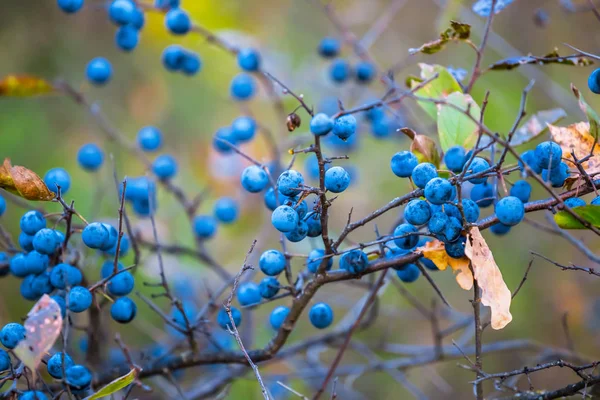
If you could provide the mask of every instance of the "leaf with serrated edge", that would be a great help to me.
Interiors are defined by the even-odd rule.
[[[572,208],[572,210],[584,220],[588,222],[596,228],[600,228],[600,205],[587,205]],[[566,211],[560,211],[554,215],[554,219],[558,226],[563,229],[587,229],[582,223],[569,213]]]
[[[513,319],[510,313],[511,293],[503,279],[502,274],[495,261],[493,255],[481,233],[477,227],[472,227],[467,237],[465,251],[465,255],[471,260],[471,264],[474,272],[474,277],[481,289],[481,304],[491,307],[491,327],[496,330],[502,329]]]
[[[427,80],[438,74],[438,77],[414,93],[419,96],[436,99],[444,99],[450,94],[454,92],[462,92],[461,86],[450,72],[444,66],[438,65],[432,65],[420,63],[421,74],[420,75],[422,80]],[[418,101],[418,103],[428,115],[437,121],[437,109],[436,105],[428,101]],[[412,89],[420,84],[415,80],[409,81]]]
[[[134,382],[137,376],[137,369],[132,369],[129,373],[114,380],[92,395],[85,398],[84,400],[94,400],[106,397],[119,391],[125,388]]]
[[[478,128],[478,124],[465,114],[467,110],[472,117],[478,121],[481,115],[481,109],[470,95],[466,95],[460,92],[456,92],[449,95],[446,99],[447,102],[465,111],[464,113],[449,105],[442,104],[438,105],[438,118],[437,125],[440,143],[443,151],[447,151],[450,147],[458,145],[470,150],[476,143]]]
[[[431,240],[433,241],[426,242],[424,246],[416,248],[416,251],[422,252],[423,256],[432,261],[439,270],[445,270],[449,265],[455,274],[455,278],[459,286],[465,290],[470,290],[473,285],[473,277],[469,265],[470,261],[466,256],[459,259],[449,257],[445,250],[444,243],[438,240]]]

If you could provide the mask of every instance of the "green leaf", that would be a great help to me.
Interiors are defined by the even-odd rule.
[[[571,208],[572,210],[584,220],[588,222],[596,228],[600,228],[600,206],[596,205],[588,205]],[[561,211],[554,215],[554,219],[558,226],[563,229],[587,229],[584,225],[573,216],[566,211]]]
[[[415,92],[415,94],[421,97],[426,97],[436,99],[443,99],[453,92],[462,92],[462,88],[451,73],[443,66],[420,63],[419,66],[421,70],[421,79],[425,80],[429,79],[438,74],[438,77],[420,89]],[[428,114],[435,120],[437,120],[437,106],[431,102],[425,101],[419,101],[418,103],[424,110]],[[414,88],[420,83],[415,80],[410,80],[410,87]]]
[[[471,25],[466,24],[455,21],[450,21],[451,26],[441,33],[438,39],[424,44],[418,48],[409,48],[409,54],[413,55],[420,52],[426,54],[433,54],[443,49],[446,44],[450,41],[460,41],[469,39],[470,35]]]
[[[439,105],[437,126],[439,136],[440,144],[444,152],[448,150],[451,146],[459,145],[467,149],[472,148],[476,143],[478,128],[478,124],[466,115],[467,110],[475,120],[479,121],[481,114],[480,108],[470,95],[466,95],[460,92],[456,92],[449,95],[446,99],[447,102],[463,110],[463,112],[449,105]]]
[[[526,143],[532,140],[538,136],[548,131],[548,124],[555,124],[567,116],[565,111],[559,107],[554,109],[539,111],[528,119],[523,125],[518,128],[513,137],[510,144],[514,146],[518,146]]]
[[[85,398],[84,400],[93,400],[102,398],[108,396],[117,392],[123,389],[132,384],[137,376],[137,369],[132,369],[129,373],[114,380],[92,395]]]
[[[511,70],[522,65],[531,64],[541,65],[552,64],[558,64],[574,66],[588,66],[594,63],[587,57],[580,55],[560,56],[556,48],[554,51],[542,57],[538,57],[530,55],[519,57],[512,57],[498,61],[488,67],[491,70]]]
[[[588,120],[590,126],[589,133],[594,139],[598,139],[599,128],[600,122],[600,118],[596,112],[589,105],[585,100],[577,88],[571,83],[571,88],[574,94],[578,100],[580,109],[585,113]]]

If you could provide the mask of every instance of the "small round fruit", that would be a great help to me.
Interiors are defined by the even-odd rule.
[[[411,283],[417,280],[420,276],[421,272],[417,265],[411,263],[405,265],[401,268],[396,270],[396,274],[401,281],[407,283]]]
[[[511,227],[512,226],[505,225],[499,222],[490,227],[490,231],[494,234],[498,236],[502,236],[506,234],[510,231]]]
[[[222,329],[227,330],[232,327],[231,322],[229,315],[224,307],[219,310],[217,317],[217,323]],[[242,322],[242,315],[240,311],[236,308],[232,306],[230,309],[233,321],[236,327],[239,327]]]
[[[81,286],[75,286],[69,291],[68,296],[68,308],[75,313],[79,313],[85,311],[92,305],[93,297],[92,293],[86,288]]]
[[[278,280],[275,277],[269,276],[261,280],[259,284],[259,292],[261,297],[268,299],[274,297],[278,293],[280,289],[280,285]]]
[[[113,0],[109,6],[108,11],[109,17],[112,22],[118,25],[125,25],[133,22],[135,15],[136,8],[134,2],[130,0]]]
[[[531,192],[531,185],[527,181],[523,180],[519,180],[511,187],[510,191],[510,195],[518,198],[524,203],[528,202],[530,198]]]
[[[255,135],[256,129],[256,124],[255,120],[251,117],[246,116],[242,116],[237,118],[232,122],[231,126],[231,130],[236,142],[243,143],[247,142],[253,139]]]
[[[97,85],[103,85],[109,82],[111,78],[112,74],[112,67],[109,61],[102,57],[98,57],[91,60],[88,64],[86,70],[86,77],[92,84]]]
[[[285,196],[295,196],[300,193],[302,189],[301,187],[304,183],[304,179],[301,173],[295,170],[286,170],[278,177],[277,184],[278,191]]]
[[[139,31],[132,25],[125,25],[120,27],[119,27],[115,34],[115,44],[122,50],[127,52],[131,51],[137,47],[139,40]]]
[[[237,202],[231,197],[221,197],[215,202],[214,209],[214,214],[217,219],[220,222],[227,224],[231,224],[237,220],[239,211]]]
[[[332,80],[336,83],[341,83],[345,82],[348,78],[351,72],[350,64],[346,60],[337,58],[331,64],[329,68],[329,75]]]
[[[230,93],[232,97],[236,100],[243,101],[251,99],[254,95],[256,91],[256,84],[254,78],[250,75],[246,73],[240,73],[233,78],[231,82],[230,89]]]
[[[47,228],[43,228],[36,233],[33,237],[32,244],[34,249],[38,252],[42,254],[51,255],[56,251],[58,244],[58,238],[54,230]]]
[[[320,55],[326,58],[331,58],[337,56],[339,53],[341,45],[339,40],[335,38],[329,37],[324,37],[319,44],[318,51]]]
[[[278,306],[272,311],[270,315],[269,320],[271,327],[275,330],[279,330],[283,324],[289,314],[290,310],[287,306]]]
[[[243,48],[238,52],[237,57],[237,61],[240,68],[246,71],[250,72],[257,71],[260,67],[261,62],[261,58],[260,53],[256,50],[252,48]]]
[[[81,284],[83,277],[81,271],[77,268],[71,265],[65,263],[61,263],[53,267],[50,273],[50,282],[52,286],[58,289],[64,289],[68,287],[76,286]]]
[[[49,257],[34,250],[28,253],[25,259],[25,266],[27,273],[32,274],[39,274],[43,272],[48,268],[49,264]]]
[[[406,206],[404,210],[404,217],[408,223],[418,226],[426,224],[430,220],[431,216],[431,208],[427,202],[423,200],[417,199],[412,199]]]
[[[390,163],[392,172],[397,176],[405,178],[411,176],[415,168],[419,164],[416,156],[412,153],[408,151],[402,151],[395,154],[392,158]]]
[[[165,25],[170,32],[176,35],[183,35],[189,32],[191,28],[191,21],[189,15],[183,10],[179,8],[173,8],[166,13],[165,18]]]
[[[312,306],[309,312],[309,319],[313,326],[319,329],[323,329],[329,327],[333,321],[334,317],[333,311],[329,305],[321,302],[316,304]]]
[[[325,249],[313,249],[309,254],[307,260],[307,267],[310,272],[315,273],[319,270],[318,269],[323,261],[323,257],[325,256]],[[334,258],[330,257],[326,259],[326,265],[325,270],[328,271],[332,268],[333,264],[333,259]]]
[[[419,188],[424,189],[427,183],[434,178],[436,178],[438,175],[436,167],[430,163],[421,163],[414,167],[411,175],[413,183]]]
[[[234,147],[237,143],[233,130],[229,127],[223,127],[218,129],[214,136],[213,141],[213,148],[217,151],[225,154],[229,153],[233,151],[232,144]]]
[[[17,346],[18,342],[25,338],[25,329],[22,324],[16,323],[7,323],[0,331],[0,341],[5,347],[9,349],[13,349]]]
[[[62,379],[63,375],[63,353],[61,352],[56,353],[48,359],[47,366],[48,373],[55,379]],[[64,358],[64,366],[65,370],[74,365],[73,359],[67,353]]]
[[[436,205],[440,205],[450,201],[453,199],[456,193],[454,186],[446,179],[437,177],[430,180],[426,185],[424,191],[425,198],[431,203]]]
[[[480,213],[480,209],[478,205],[474,201],[470,199],[462,199],[461,204],[462,202],[463,211],[466,221],[470,223],[474,223],[478,220]]]
[[[519,198],[512,196],[508,196],[503,198],[495,204],[495,209],[496,215],[499,221],[503,224],[509,226],[513,226],[517,224],[523,220],[525,212],[523,203]]]
[[[569,168],[567,164],[562,162],[555,168],[551,169],[549,173],[545,168],[542,172],[542,179],[546,181],[550,181],[551,186],[554,187],[559,188],[563,186],[570,173]]]
[[[9,370],[11,366],[11,362],[10,355],[4,350],[0,350],[0,372]]]
[[[467,162],[466,153],[465,149],[461,146],[453,146],[445,153],[444,158],[444,162],[447,168],[453,172],[458,173],[462,171],[466,162]]]
[[[321,136],[325,135],[330,132],[333,128],[334,122],[327,114],[323,113],[318,113],[311,119],[310,124],[310,131],[316,136]]]
[[[198,54],[194,52],[190,51],[185,51],[183,60],[181,65],[181,69],[184,74],[188,76],[192,76],[196,74],[201,70],[202,66],[202,62]]]
[[[46,173],[44,177],[44,181],[49,190],[57,194],[58,192],[58,186],[60,186],[61,191],[61,195],[65,195],[68,191],[71,183],[71,179],[68,173],[65,169],[61,168],[53,168]]]
[[[470,164],[468,162],[464,164],[463,170],[467,169],[467,173],[465,175],[465,179],[469,181],[474,184],[479,184],[484,183],[487,179],[487,177],[471,178],[469,179],[470,176],[478,174],[483,172],[489,169],[490,167],[489,163],[484,159],[480,157],[474,157]]]
[[[449,257],[460,259],[465,256],[465,243],[466,239],[463,235],[459,239],[453,242],[445,242],[445,250]]]
[[[528,150],[523,152],[520,157],[523,162],[535,173],[540,174],[543,168],[541,164],[539,159],[535,156],[535,150]],[[523,164],[520,160],[518,164],[521,171],[526,171]]]
[[[331,168],[326,171],[324,181],[326,189],[334,193],[340,193],[347,189],[350,184],[350,176],[344,168],[337,166]]]
[[[240,305],[245,306],[260,303],[262,297],[261,297],[259,288],[257,284],[253,282],[244,282],[238,286],[236,295]]]
[[[445,227],[443,233],[446,242],[453,242],[457,240],[460,236],[463,228],[460,219],[453,217],[449,217],[448,223]]]
[[[105,246],[110,240],[110,234],[108,229],[101,223],[96,222],[92,222],[85,227],[81,235],[83,241],[86,246],[93,249],[99,249]]]
[[[18,398],[20,400],[48,400],[47,396],[44,392],[40,391],[31,390],[27,390],[22,393]]]
[[[562,156],[562,149],[557,143],[549,141],[540,143],[536,146],[535,151],[535,156],[539,161],[541,168],[546,169],[553,169],[558,167],[561,162]]]
[[[441,234],[449,222],[449,217],[443,212],[440,211],[433,213],[428,223],[428,228],[431,234]]]
[[[343,140],[347,140],[351,136],[355,134],[357,127],[357,122],[355,117],[351,114],[347,114],[339,117],[335,119],[334,124],[332,130],[334,135]]]
[[[127,297],[120,297],[112,304],[110,312],[111,318],[115,321],[119,323],[125,324],[131,322],[135,317],[137,313],[137,307],[134,301]]]
[[[81,9],[84,3],[84,0],[57,0],[57,4],[61,10],[65,12],[66,13],[75,13]]]
[[[395,229],[393,234],[395,238],[394,242],[399,248],[407,250],[414,248],[417,244],[420,237],[416,234],[418,231],[416,227],[410,224],[405,223],[397,226]]]
[[[595,69],[589,76],[588,81],[588,86],[590,90],[591,91],[596,94],[600,94],[600,67],[599,69]]]
[[[299,219],[298,213],[291,207],[286,205],[283,205],[276,208],[273,212],[271,217],[271,221],[274,227],[279,231],[284,233],[289,232],[295,229],[298,223]]]
[[[2,216],[6,211],[6,199],[5,201],[4,197],[0,196],[0,216]]]
[[[280,274],[285,268],[286,264],[286,260],[284,255],[280,251],[273,249],[265,251],[261,255],[259,261],[259,266],[261,270],[265,275],[272,276],[276,276]]]
[[[82,390],[88,388],[91,384],[92,379],[92,375],[90,371],[85,367],[81,365],[73,365],[66,369],[65,374],[65,379],[67,384],[72,388],[78,390]]]
[[[575,198],[570,198],[565,200],[564,202],[566,206],[571,208],[575,207],[584,206],[586,205],[586,203],[583,199],[573,197]]]
[[[20,227],[23,232],[29,235],[34,235],[41,229],[46,227],[46,220],[42,213],[36,210],[32,210],[25,213],[21,218],[20,223]]]
[[[182,70],[183,66],[186,56],[186,51],[181,46],[177,45],[170,45],[163,50],[162,56],[162,62],[165,68],[169,71],[174,72]]]
[[[364,272],[368,266],[368,258],[366,254],[360,250],[356,249],[342,255],[340,258],[339,263],[340,268],[346,270],[351,273],[355,274]]]
[[[157,157],[152,164],[152,169],[154,173],[159,179],[163,180],[167,180],[173,178],[177,173],[178,167],[176,159],[172,156],[168,154],[162,154]]]
[[[99,146],[93,143],[89,143],[82,146],[79,150],[77,156],[77,160],[80,166],[84,169],[88,171],[95,171],[99,169],[103,163],[104,157],[103,151],[101,150]]]
[[[250,165],[244,169],[241,175],[240,179],[242,187],[246,190],[251,193],[257,193],[261,191],[266,187],[269,182],[268,176],[264,169],[256,165]]]
[[[134,288],[135,280],[132,274],[128,271],[124,271],[114,276],[109,282],[107,286],[108,293],[113,296],[124,296],[129,294]]]
[[[376,68],[371,62],[362,60],[358,62],[355,67],[355,72],[356,78],[359,83],[369,83],[374,77],[376,73]]]
[[[198,238],[203,239],[208,239],[214,236],[216,232],[217,228],[217,224],[216,220],[213,216],[207,215],[199,215],[194,218],[193,222],[194,232]]]
[[[495,197],[492,185],[486,183],[474,185],[471,191],[470,196],[473,201],[481,208],[485,208],[491,206],[494,202]]]
[[[140,148],[145,151],[149,152],[158,150],[162,145],[162,136],[161,131],[157,128],[153,126],[146,126],[139,130],[137,134],[137,143]]]

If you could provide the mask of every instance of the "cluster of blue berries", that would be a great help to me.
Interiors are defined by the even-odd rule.
[[[365,84],[371,82],[376,75],[376,67],[372,62],[365,60],[358,61],[353,68],[348,61],[342,58],[338,58],[341,47],[340,41],[337,38],[327,37],[322,39],[318,47],[318,53],[325,58],[333,58],[329,68],[329,76],[332,81],[338,84],[345,83],[352,75],[358,83]]]

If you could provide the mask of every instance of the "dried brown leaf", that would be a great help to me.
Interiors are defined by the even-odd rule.
[[[429,259],[441,270],[445,270],[449,265],[456,276],[456,280],[460,287],[466,290],[470,290],[473,285],[473,277],[469,265],[470,261],[466,256],[459,259],[449,257],[445,250],[444,242],[438,240],[434,240],[425,243],[425,245],[416,249],[417,251],[421,251],[424,257]]]
[[[34,172],[22,166],[12,166],[9,158],[6,158],[0,168],[0,188],[4,189],[28,200],[41,201],[50,201],[55,197],[54,193],[50,191],[42,179]]]

